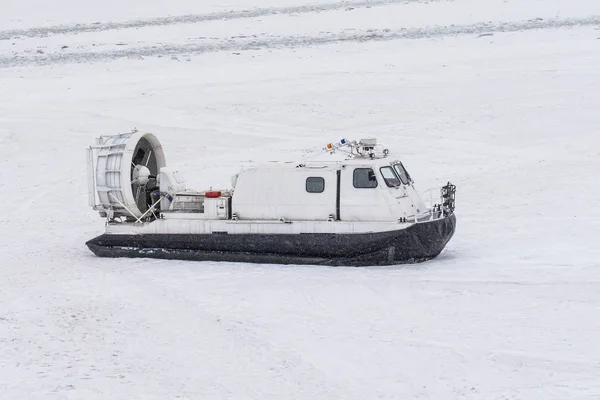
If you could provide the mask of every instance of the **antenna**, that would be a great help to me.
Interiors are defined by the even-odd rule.
[[[339,142],[326,144],[323,150],[333,154],[339,151],[348,155],[350,159],[359,158],[367,158],[371,159],[382,158],[386,158],[390,151],[377,143],[377,139],[373,138],[365,138],[367,139],[362,139],[358,142],[354,141],[349,141],[345,139],[341,139]]]

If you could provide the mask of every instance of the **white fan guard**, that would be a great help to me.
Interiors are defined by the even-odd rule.
[[[144,200],[137,199],[133,189],[136,184],[132,175],[135,165],[144,165],[150,170],[150,174],[156,177],[162,167],[166,166],[165,156],[161,145],[157,138],[151,133],[141,133],[135,130],[133,132],[109,136],[102,136],[96,139],[96,144],[88,148],[87,153],[89,194],[89,205],[99,212],[104,217],[114,218],[122,216],[140,218],[148,208]]]

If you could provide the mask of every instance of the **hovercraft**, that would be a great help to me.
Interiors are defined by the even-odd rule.
[[[105,233],[85,243],[94,254],[101,257],[136,257],[185,260],[347,266],[388,265],[426,261],[438,256],[454,234],[456,222],[454,211],[456,187],[450,183],[437,190],[435,202],[431,190],[429,201],[417,193],[413,180],[400,160],[391,159],[389,151],[372,139],[356,141],[343,140],[325,145],[325,152],[346,154],[342,161],[306,161],[299,163],[278,163],[244,169],[232,177],[231,189],[198,191],[188,189],[178,171],[167,167],[162,146],[154,134],[135,131],[129,133],[99,137],[87,151],[89,191],[89,204],[106,220]]]

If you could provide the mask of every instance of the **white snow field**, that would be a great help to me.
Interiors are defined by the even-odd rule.
[[[554,400],[600,398],[600,12],[599,0],[311,1],[106,1],[100,2],[0,0],[0,191],[3,195],[0,231],[0,399],[453,399]],[[97,258],[84,246],[85,241],[103,232],[105,222],[87,206],[85,148],[99,135],[129,131],[133,128],[156,133],[165,148],[168,165],[180,168],[192,188],[229,186],[229,176],[250,163],[297,159],[315,153],[328,141],[376,136],[402,158],[421,191],[453,181],[457,186],[457,232],[440,257],[427,263],[386,267],[343,268]]]

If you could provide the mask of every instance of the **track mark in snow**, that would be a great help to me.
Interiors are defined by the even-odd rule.
[[[7,40],[18,37],[42,37],[59,34],[74,34],[88,32],[95,32],[133,28],[137,28],[183,24],[192,24],[204,22],[255,18],[267,16],[315,13],[351,8],[364,8],[377,7],[395,4],[418,3],[432,3],[450,1],[454,0],[362,0],[364,1],[326,3],[317,5],[307,5],[276,8],[261,8],[220,12],[207,14],[196,14],[120,22],[94,23],[71,25],[62,25],[16,30],[0,31],[0,40]]]
[[[477,352],[515,360],[525,360],[542,364],[559,364],[563,366],[569,365],[573,367],[583,367],[596,369],[600,371],[600,362],[592,358],[574,358],[556,357],[551,355],[543,354],[536,352],[530,352],[515,350],[487,348],[488,347],[467,345],[459,343],[453,343],[442,341],[411,337],[399,336],[396,340],[401,340],[405,342],[420,346],[424,346],[437,347],[452,350],[458,352]]]
[[[444,26],[396,30],[382,29],[351,33],[347,32],[322,34],[317,36],[298,36],[274,37],[258,40],[244,38],[232,40],[216,40],[199,44],[191,44],[152,46],[114,50],[103,52],[79,52],[51,54],[35,54],[24,56],[0,57],[0,68],[35,65],[40,66],[64,63],[89,63],[109,61],[125,58],[137,58],[163,56],[192,55],[207,53],[227,51],[239,51],[306,47],[345,42],[366,42],[409,39],[421,39],[470,34],[475,35],[493,32],[507,33],[541,29],[568,28],[595,25],[600,24],[600,16],[571,19],[557,19],[542,21],[529,21],[497,23],[481,23],[466,25]]]

